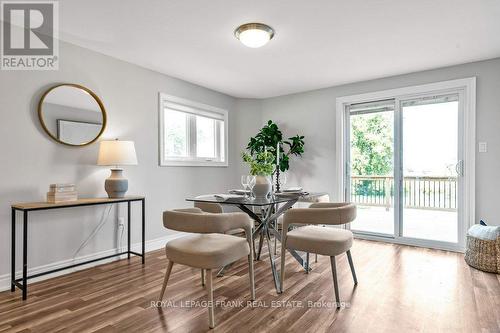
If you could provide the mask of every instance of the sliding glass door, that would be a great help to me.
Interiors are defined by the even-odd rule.
[[[462,169],[459,145],[459,94],[448,95],[404,100],[400,102],[402,119],[402,175],[403,179],[401,191],[402,210],[401,219],[403,237],[454,243],[458,242],[458,206],[460,191],[460,181],[459,176]]]
[[[347,162],[345,176],[345,196],[358,205],[358,217],[349,227],[357,234],[395,238],[414,244],[457,244],[459,240],[460,203],[463,192],[462,178],[463,164],[463,148],[460,140],[463,117],[460,102],[460,93],[423,95],[346,105],[345,113],[345,158]]]

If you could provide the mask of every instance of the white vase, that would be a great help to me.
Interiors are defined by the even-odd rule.
[[[254,197],[258,199],[266,199],[269,195],[271,193],[272,187],[271,177],[269,176],[262,176],[258,175],[257,177],[256,175],[256,181],[254,186],[252,190]]]

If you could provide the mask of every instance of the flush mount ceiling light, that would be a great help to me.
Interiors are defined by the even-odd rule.
[[[259,23],[248,23],[242,25],[237,28],[234,32],[235,37],[242,42],[245,46],[253,48],[258,48],[263,46],[273,38],[274,34],[274,30],[269,26],[265,24]]]

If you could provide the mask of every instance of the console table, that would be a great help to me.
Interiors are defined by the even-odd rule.
[[[79,199],[75,201],[56,203],[38,202],[11,204],[12,214],[12,228],[11,233],[12,237],[11,246],[11,292],[14,292],[16,286],[22,290],[22,299],[26,300],[28,287],[27,280],[33,278],[71,268],[110,258],[127,254],[129,259],[131,254],[142,257],[143,266],[145,262],[145,198],[140,196],[129,196],[127,197],[114,199],[106,198],[95,198]],[[28,258],[27,253],[29,212],[36,211],[58,209],[64,209],[76,207],[93,206],[122,203],[127,202],[127,226],[128,230],[127,237],[127,251],[122,252],[86,261],[31,275],[27,276],[28,266]],[[130,239],[131,233],[131,202],[141,202],[142,212],[142,224],[141,253],[131,251],[131,243]],[[16,278],[15,264],[16,254],[16,212],[19,211],[23,213],[23,263],[22,278]]]

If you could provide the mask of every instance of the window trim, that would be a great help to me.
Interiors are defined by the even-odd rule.
[[[228,167],[228,111],[224,109],[186,99],[159,92],[159,126],[159,131],[159,166],[191,166],[214,167]],[[164,144],[163,140],[165,131],[164,122],[164,111],[167,103],[171,103],[180,104],[194,109],[193,114],[206,117],[209,114],[219,114],[224,124],[223,132],[224,136],[224,161],[220,161],[210,160],[206,158],[187,158],[183,157],[175,158],[164,156]],[[216,144],[220,141],[218,134],[216,137]],[[188,137],[188,144],[191,144]],[[199,110],[199,113],[195,112]]]

